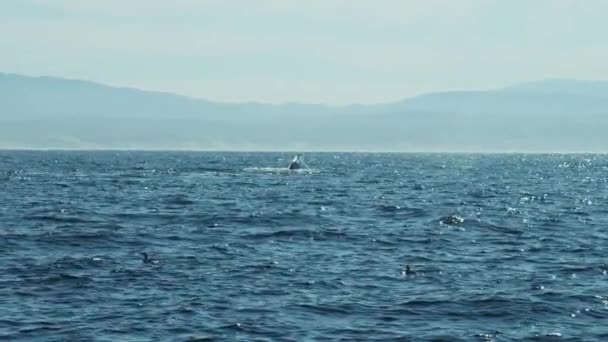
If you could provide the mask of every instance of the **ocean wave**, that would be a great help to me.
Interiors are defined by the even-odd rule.
[[[135,339],[154,340],[435,340],[466,341],[607,339],[608,330],[601,324],[608,316],[605,288],[608,270],[604,245],[608,188],[603,187],[608,156],[594,156],[592,164],[582,162],[581,156],[405,154],[314,154],[314,170],[292,172],[280,167],[263,167],[288,162],[283,154],[130,152],[35,152],[24,154],[4,151],[0,155],[9,156],[0,177],[0,299],[4,316],[0,320],[0,337],[9,340]],[[143,261],[142,251],[161,261],[157,265]],[[584,163],[585,167],[557,167]]]

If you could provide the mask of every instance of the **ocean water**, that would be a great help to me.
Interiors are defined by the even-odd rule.
[[[384,154],[311,153],[303,155],[310,169],[298,172],[284,170],[293,155],[278,153],[110,152],[0,152],[0,339],[14,341],[387,341],[608,341],[608,155],[542,155]],[[146,252],[156,262],[143,262],[141,252]]]

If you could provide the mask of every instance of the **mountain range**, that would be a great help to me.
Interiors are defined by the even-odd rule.
[[[426,94],[386,104],[334,106],[307,104],[222,103],[168,93],[109,86],[93,82],[52,77],[35,77],[0,73],[0,148],[45,149],[49,148],[116,149],[164,149],[321,151],[326,150],[359,151],[531,152],[608,152],[608,81],[591,81],[556,79],[543,80],[491,90],[442,92]]]

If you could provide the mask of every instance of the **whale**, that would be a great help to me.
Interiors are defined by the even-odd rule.
[[[298,153],[290,163],[288,167],[289,170],[296,170],[304,168],[304,164],[302,160],[301,159],[302,155]]]

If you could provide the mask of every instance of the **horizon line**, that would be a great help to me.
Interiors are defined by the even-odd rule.
[[[174,152],[197,153],[309,153],[313,154],[328,153],[371,154],[475,154],[486,155],[509,154],[540,155],[552,154],[555,155],[604,155],[608,154],[608,150],[604,151],[560,151],[538,150],[525,151],[511,150],[489,150],[485,151],[479,150],[408,150],[356,149],[336,149],[316,150],[294,149],[231,149],[177,148],[127,148],[123,147],[111,148],[82,148],[56,147],[44,148],[33,147],[29,148],[23,147],[0,147],[0,152]]]

